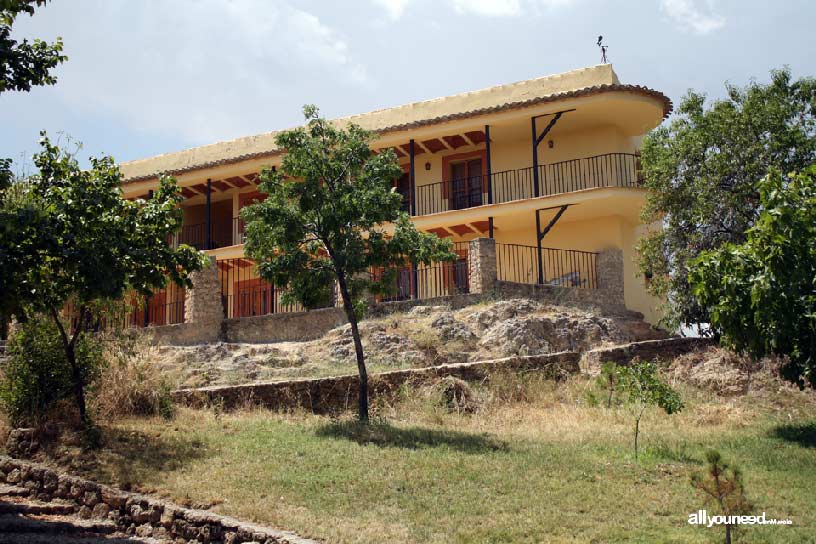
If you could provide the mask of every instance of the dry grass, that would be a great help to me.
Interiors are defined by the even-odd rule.
[[[598,408],[586,401],[591,381],[581,376],[557,383],[535,373],[494,375],[485,384],[469,384],[468,400],[473,410],[457,410],[438,400],[445,389],[404,390],[397,402],[375,404],[374,424],[364,428],[351,419],[334,419],[303,413],[284,414],[252,409],[231,413],[182,409],[173,422],[154,418],[126,418],[107,429],[107,446],[92,458],[65,451],[55,455],[75,469],[110,482],[162,494],[184,503],[284,528],[331,542],[711,542],[719,533],[687,525],[686,515],[704,505],[688,484],[690,474],[699,468],[706,449],[714,447],[743,468],[749,497],[770,516],[793,518],[795,526],[752,528],[744,537],[757,542],[804,542],[814,538],[813,489],[816,484],[816,397],[786,388],[773,393],[727,397],[677,381],[688,407],[672,417],[656,411],[648,412],[642,423],[644,450],[639,464],[631,460],[632,417],[624,407]]]
[[[173,409],[170,394],[177,382],[168,375],[156,372],[153,363],[157,350],[146,338],[139,336],[118,335],[114,337],[104,339],[106,365],[101,374],[91,396],[91,408],[99,420],[108,420],[131,415],[161,415],[167,418],[172,416]]]

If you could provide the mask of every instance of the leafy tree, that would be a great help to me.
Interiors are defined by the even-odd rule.
[[[17,316],[23,320],[40,313],[49,315],[57,329],[72,378],[73,393],[83,424],[88,425],[85,402],[85,369],[77,355],[77,346],[87,323],[100,317],[98,310],[132,290],[146,296],[169,281],[189,286],[188,273],[204,266],[202,255],[187,245],[173,250],[165,240],[181,227],[182,212],[177,206],[181,197],[173,179],[162,177],[159,188],[151,200],[126,201],[121,194],[121,173],[111,157],[91,158],[91,169],[81,170],[76,160],[51,143],[43,132],[41,152],[33,158],[39,173],[16,187],[19,194],[13,206],[9,201],[3,202],[0,236],[0,253],[2,257],[2,275],[8,289],[4,294]],[[68,302],[76,308],[76,317],[71,324],[62,319],[61,312]]]
[[[49,316],[37,315],[20,325],[7,346],[8,357],[3,364],[3,371],[0,377],[0,405],[15,426],[41,423],[47,417],[58,401],[71,397],[73,393],[71,368],[65,363],[65,352],[58,330]],[[101,369],[103,359],[101,345],[82,335],[77,342],[74,351],[85,383],[93,382]]]
[[[0,93],[7,91],[30,91],[32,86],[51,85],[56,84],[56,77],[50,72],[68,58],[61,54],[63,47],[62,39],[58,37],[52,45],[37,38],[32,43],[25,39],[21,43],[11,38],[11,30],[17,16],[22,13],[33,16],[35,8],[46,4],[46,0],[0,0]]]
[[[711,450],[706,453],[707,469],[704,473],[697,472],[691,475],[691,486],[705,494],[708,502],[713,503],[723,516],[735,516],[747,514],[752,507],[746,497],[741,474],[738,468],[733,467],[724,462],[719,452]],[[725,544],[731,544],[731,533],[733,524],[726,521],[725,526]]]
[[[652,293],[666,301],[665,323],[672,328],[680,324],[705,323],[709,321],[708,308],[701,306],[688,287],[688,264],[703,251],[716,248],[725,243],[741,243],[745,238],[745,232],[757,219],[760,207],[757,182],[774,167],[785,173],[800,170],[816,160],[816,80],[809,78],[792,80],[790,70],[773,71],[771,84],[751,83],[743,88],[727,85],[727,98],[715,101],[707,107],[704,95],[690,91],[683,99],[672,122],[655,130],[645,138],[642,150],[643,171],[649,192],[643,212],[644,222],[661,221],[664,227],[643,238],[639,245],[641,271],[652,278],[648,286]]]
[[[774,171],[759,183],[761,214],[746,234],[747,240],[739,244],[727,244],[715,250],[704,252],[692,263],[688,280],[701,305],[711,309],[711,324],[726,345],[739,351],[746,351],[756,357],[774,354],[787,357],[781,369],[783,377],[803,387],[807,384],[816,388],[816,167],[811,167],[801,174],[784,177]]]
[[[683,409],[684,405],[678,393],[659,377],[656,364],[649,361],[635,361],[630,367],[619,366],[617,370],[617,383],[620,390],[625,396],[626,403],[633,408],[635,421],[634,432],[634,452],[636,461],[638,457],[638,443],[640,428],[640,422],[645,411],[650,406],[657,406],[668,414],[673,414]]]
[[[359,375],[359,419],[368,421],[368,381],[364,354],[358,327],[358,318],[364,306],[364,297],[367,292],[383,292],[395,279],[392,268],[409,262],[415,264],[456,259],[450,242],[416,230],[401,209],[401,195],[392,190],[392,182],[401,172],[395,154],[389,151],[374,155],[369,147],[372,134],[353,124],[341,129],[320,117],[316,106],[304,106],[306,126],[281,133],[276,139],[277,145],[287,150],[279,172],[268,168],[261,173],[260,189],[269,195],[265,201],[247,207],[241,212],[246,224],[246,253],[257,261],[260,276],[278,286],[287,286],[286,300],[297,300],[308,308],[324,306],[331,301],[336,280],[353,337]],[[372,281],[369,271],[381,268],[387,269],[378,281]]]

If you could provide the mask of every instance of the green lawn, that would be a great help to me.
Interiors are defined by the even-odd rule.
[[[793,520],[793,526],[750,527],[740,532],[745,542],[816,542],[816,402],[813,394],[788,390],[728,400],[685,387],[686,410],[675,417],[650,413],[643,422],[645,451],[637,464],[631,455],[631,422],[625,409],[592,408],[583,401],[587,382],[579,377],[568,384],[526,383],[519,393],[511,384],[498,391],[478,391],[482,408],[473,414],[456,414],[434,407],[418,393],[392,406],[377,406],[380,421],[366,431],[353,422],[300,413],[287,415],[258,410],[229,414],[182,410],[173,421],[129,419],[108,430],[110,442],[95,462],[84,464],[84,471],[102,479],[160,493],[187,504],[212,505],[214,511],[272,525],[331,542],[721,542],[721,530],[688,526],[687,515],[705,505],[689,484],[690,473],[700,468],[705,449],[713,447],[743,469],[747,492],[757,512]]]

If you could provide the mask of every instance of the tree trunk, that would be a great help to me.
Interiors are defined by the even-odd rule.
[[[634,447],[635,459],[637,462],[638,458],[638,445],[639,429],[639,425],[640,417],[636,418],[636,419],[634,435]]]
[[[731,544],[731,528],[730,524],[726,524],[725,527],[725,544]]]
[[[87,427],[88,423],[85,397],[84,392],[84,382],[81,370],[77,364],[73,345],[70,345],[66,351],[67,358],[71,366],[74,389],[74,395],[83,428]]]
[[[84,390],[84,382],[81,370],[77,364],[74,346],[80,332],[81,325],[85,314],[85,309],[81,308],[78,320],[77,329],[70,340],[56,310],[51,307],[51,315],[60,333],[67,361],[71,368],[75,401],[79,412],[80,418],[83,428],[87,428],[89,424],[87,414]]]
[[[364,356],[363,348],[359,331],[358,324],[351,298],[345,280],[345,274],[339,272],[338,277],[338,281],[345,311],[350,324],[355,348],[359,379],[358,419],[362,422],[369,422],[368,379]]]

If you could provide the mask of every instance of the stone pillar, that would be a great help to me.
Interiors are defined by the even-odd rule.
[[[468,251],[469,285],[471,293],[488,293],[494,290],[497,279],[496,247],[494,239],[486,238],[478,238],[469,242]]]
[[[194,288],[186,290],[185,307],[185,324],[194,324],[201,342],[214,341],[219,339],[221,332],[221,325],[224,318],[224,312],[221,299],[221,290],[215,257],[210,257],[209,261],[201,271],[191,273],[190,277]]]
[[[597,256],[596,267],[598,288],[606,290],[617,302],[624,303],[624,277],[623,254],[621,249],[615,248],[608,248],[601,251]]]

